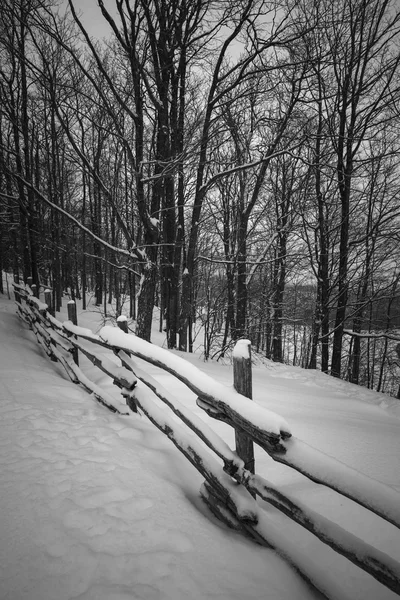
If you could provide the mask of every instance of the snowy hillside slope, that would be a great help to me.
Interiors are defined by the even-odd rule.
[[[45,358],[30,330],[16,317],[14,303],[0,296],[0,527],[0,600],[59,600],[68,599],[99,600],[191,598],[298,600],[318,597],[280,557],[230,531],[214,519],[202,503],[198,494],[202,480],[171,443],[142,416],[123,417],[107,412],[85,392],[68,381],[61,368]],[[313,372],[271,364],[253,369],[254,400],[285,417],[297,437],[350,466],[400,491],[400,421],[396,404],[384,405],[384,397]],[[256,470],[316,510],[329,517],[383,551],[400,560],[400,532],[348,500],[318,486],[272,460],[256,448]],[[396,596],[298,527],[295,542],[299,550],[324,576],[335,598],[391,599]],[[183,356],[222,383],[232,385],[232,368],[200,361],[197,356]],[[194,395],[151,366],[152,375],[173,387],[173,392],[203,418],[208,419],[196,406]],[[99,325],[97,312],[80,314],[79,323],[95,330]],[[286,518],[265,504],[266,510],[285,536]],[[233,431],[221,422],[210,423],[232,445]],[[107,386],[105,377],[86,366],[96,382]]]

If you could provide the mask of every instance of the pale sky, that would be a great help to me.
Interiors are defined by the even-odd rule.
[[[103,17],[100,9],[97,3],[97,0],[73,0],[76,11],[81,17],[82,21],[90,36],[97,38],[105,37],[109,35],[110,29],[106,21]],[[105,7],[110,9],[115,8],[115,4],[114,0],[104,0]],[[68,6],[68,0],[63,0],[62,5]]]

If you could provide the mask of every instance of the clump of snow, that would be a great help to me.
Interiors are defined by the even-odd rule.
[[[234,347],[232,354],[233,358],[242,359],[246,359],[250,358],[251,354],[251,344],[250,340],[244,339],[242,339],[237,341]]]
[[[38,311],[46,311],[48,307],[47,304],[44,303],[39,300],[39,299],[32,295],[31,295],[29,296],[28,297],[28,303],[29,303],[35,306]]]

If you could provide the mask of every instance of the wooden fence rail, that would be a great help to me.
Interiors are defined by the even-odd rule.
[[[53,316],[51,308],[37,298],[28,285],[13,283],[19,315],[31,326],[43,350],[52,360],[60,362],[73,382],[82,384],[100,402],[112,410],[126,416],[140,409],[159,430],[166,434],[205,479],[200,494],[214,514],[228,525],[247,534],[259,543],[273,548],[290,562],[302,576],[328,598],[333,596],[326,586],[326,580],[298,550],[290,539],[281,535],[277,527],[255,499],[257,495],[273,506],[400,596],[400,564],[389,556],[350,533],[254,472],[253,442],[267,452],[272,459],[291,467],[313,481],[328,487],[358,503],[400,529],[400,495],[391,488],[379,483],[324,454],[292,436],[289,426],[282,417],[263,408],[251,400],[251,374],[242,375],[248,382],[235,381],[235,390],[220,384],[180,357],[127,333],[126,321],[119,318],[119,328],[106,326],[96,335],[91,330],[78,326],[72,302],[68,304],[69,320],[62,323]],[[226,422],[235,429],[237,448],[234,452],[215,431],[146,372],[137,362],[137,358],[154,365],[173,375],[197,395],[197,405],[211,417]],[[82,354],[111,378],[121,391],[122,399],[118,401],[88,379],[78,365],[78,352]],[[241,341],[234,354],[243,369],[243,363],[250,364],[248,342]],[[167,408],[162,410],[154,401],[155,394]],[[104,357],[104,348],[113,353]],[[173,415],[178,416],[182,423],[177,422]]]

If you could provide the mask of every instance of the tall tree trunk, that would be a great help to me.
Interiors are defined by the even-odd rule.
[[[244,199],[241,192],[241,198],[239,210],[238,243],[237,244],[238,248],[237,253],[237,273],[236,296],[236,311],[235,328],[233,334],[233,339],[236,340],[246,337],[247,305],[247,254],[247,218],[244,209]]]
[[[279,233],[279,243],[276,261],[276,275],[275,288],[273,298],[273,333],[272,342],[273,346],[272,351],[272,357],[275,362],[283,362],[284,357],[283,354],[282,335],[283,323],[283,304],[286,279],[286,233]]]
[[[346,105],[347,94],[345,90],[342,102],[343,104],[340,116],[340,127],[338,145],[338,160],[337,164],[338,184],[340,197],[341,207],[338,282],[338,298],[336,308],[336,314],[333,341],[331,368],[331,375],[340,378],[341,374],[343,332],[345,324],[348,298],[349,283],[348,278],[349,227],[350,201],[351,185],[353,169],[352,148],[353,142],[352,131],[351,127],[346,133],[347,124]]]
[[[321,372],[328,373],[329,366],[329,291],[330,285],[329,276],[328,253],[328,231],[325,213],[326,209],[326,204],[322,189],[321,153],[321,149],[323,129],[323,106],[322,102],[323,94],[322,83],[320,74],[318,71],[318,123],[316,135],[315,150],[315,191],[317,203],[318,217],[317,234],[318,238],[316,251],[318,264],[317,277],[317,288],[316,305],[312,336],[310,360],[308,367],[314,370],[317,366],[317,351],[319,342],[321,339]]]

